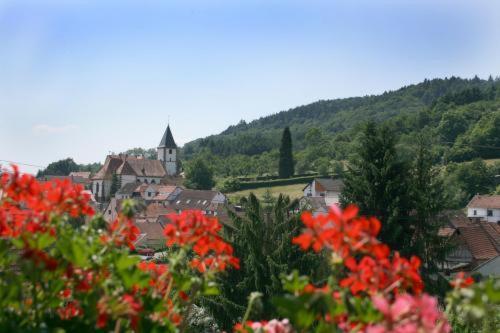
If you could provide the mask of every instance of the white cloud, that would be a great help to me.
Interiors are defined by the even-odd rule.
[[[52,126],[51,125],[43,124],[38,124],[33,126],[33,131],[37,134],[46,134],[65,133],[74,130],[77,128],[75,125]]]

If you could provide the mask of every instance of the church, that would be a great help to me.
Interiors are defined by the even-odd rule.
[[[132,156],[124,154],[112,155],[108,155],[103,166],[92,178],[92,184],[91,189],[97,201],[103,202],[109,200],[114,174],[118,182],[118,188],[121,188],[127,184],[132,183],[160,184],[165,177],[176,177],[179,173],[179,162],[177,158],[177,147],[175,142],[169,125],[168,125],[157,148],[157,160],[146,159],[142,156]]]

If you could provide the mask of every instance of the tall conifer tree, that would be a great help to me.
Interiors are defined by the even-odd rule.
[[[290,131],[289,127],[285,127],[282,137],[281,142],[279,153],[279,178],[290,178],[294,173],[294,163],[292,149],[292,140]]]
[[[443,261],[449,249],[449,244],[445,238],[438,236],[438,231],[444,220],[439,216],[446,204],[445,200],[444,187],[442,180],[439,174],[439,169],[433,165],[433,158],[430,149],[430,143],[428,137],[422,134],[417,139],[417,145],[414,154],[414,160],[411,172],[411,192],[413,211],[412,217],[413,221],[413,235],[410,246],[411,252],[423,260],[423,273],[424,279],[430,275],[437,272],[439,263]],[[431,281],[427,281],[426,286],[432,285]]]
[[[121,188],[120,179],[116,173],[114,172],[112,175],[112,179],[110,191],[110,197],[111,199],[120,188]]]
[[[345,174],[344,179],[345,186],[341,196],[341,202],[344,206],[349,203],[354,203],[358,205],[363,215],[374,216],[378,217],[382,223],[382,227],[380,235],[381,240],[390,246],[403,252],[408,251],[412,234],[411,229],[411,223],[408,218],[411,207],[409,188],[409,165],[400,159],[396,151],[396,145],[397,139],[393,131],[386,125],[378,125],[371,122],[365,125],[361,135],[359,144],[354,155],[348,163],[348,170]]]

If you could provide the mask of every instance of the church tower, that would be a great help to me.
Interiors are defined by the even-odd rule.
[[[175,142],[171,131],[169,125],[168,125],[166,130],[157,149],[158,160],[161,161],[166,171],[168,176],[175,176],[178,174],[177,151],[177,147]]]

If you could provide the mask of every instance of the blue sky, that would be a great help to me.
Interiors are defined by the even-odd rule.
[[[154,147],[159,143],[169,117],[175,139],[180,143],[219,132],[242,119],[249,120],[317,100],[379,93],[430,78],[455,75],[464,77],[500,75],[500,1],[427,0],[275,1],[191,1],[165,1],[0,0],[0,159],[44,166],[55,160],[71,156],[79,163],[103,161],[108,151],[119,152],[132,147]],[[28,172],[35,168],[23,167]]]

